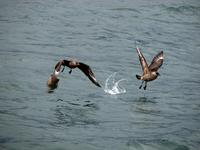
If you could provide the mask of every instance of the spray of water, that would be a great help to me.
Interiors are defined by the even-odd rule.
[[[113,95],[126,93],[126,89],[122,87],[119,86],[119,83],[122,81],[128,81],[125,79],[121,79],[117,81],[115,81],[116,72],[115,72],[109,76],[106,80],[105,82],[105,86],[104,90],[106,94],[107,93]]]

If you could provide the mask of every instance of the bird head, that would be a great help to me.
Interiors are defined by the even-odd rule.
[[[159,76],[160,76],[160,73],[156,72],[156,75]]]

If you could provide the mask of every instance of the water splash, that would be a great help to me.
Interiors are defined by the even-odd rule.
[[[119,83],[122,81],[128,81],[125,79],[121,79],[117,81],[115,81],[116,72],[115,72],[109,76],[106,80],[105,82],[105,86],[104,90],[106,94],[107,93],[113,95],[126,93],[126,89],[122,87],[119,87]]]

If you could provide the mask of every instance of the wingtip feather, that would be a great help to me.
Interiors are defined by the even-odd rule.
[[[101,85],[97,82],[96,81],[95,85],[101,88]]]

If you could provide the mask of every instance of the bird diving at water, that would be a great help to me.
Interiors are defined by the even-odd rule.
[[[143,71],[143,75],[142,76],[138,75],[136,75],[136,77],[138,80],[142,80],[142,83],[139,88],[140,90],[142,87],[142,85],[145,91],[147,87],[147,82],[155,80],[160,74],[158,73],[158,69],[162,66],[164,58],[163,53],[163,51],[160,51],[153,59],[150,65],[148,67],[148,65],[145,58],[139,48],[136,48],[139,58],[140,63]],[[145,85],[144,87],[143,84],[145,81]]]
[[[90,67],[89,65],[88,67],[88,65],[81,62],[78,62],[78,61],[74,59],[64,60],[65,59],[61,60],[55,65],[55,69],[54,74],[57,75],[61,72],[63,72],[66,66],[70,68],[69,74],[73,73],[72,72],[72,69],[79,68],[96,86],[100,87],[102,86],[98,83],[96,78]],[[62,67],[63,65],[63,69]]]
[[[58,85],[59,79],[57,78],[58,74],[56,75],[54,72],[53,75],[52,73],[48,79],[47,84],[47,85],[49,89],[48,88],[48,92],[50,92],[58,87]]]

